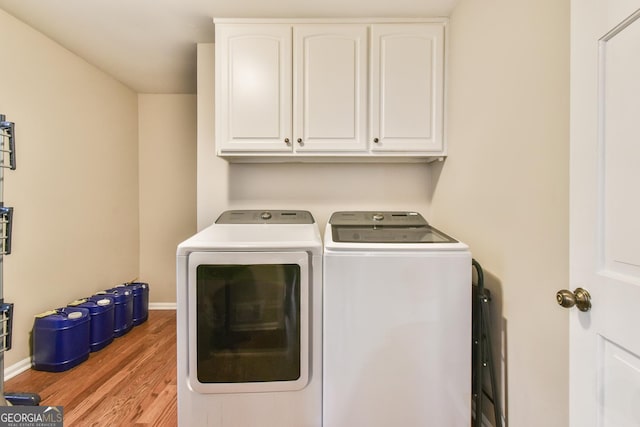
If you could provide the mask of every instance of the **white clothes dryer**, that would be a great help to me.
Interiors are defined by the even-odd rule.
[[[184,427],[318,427],[322,426],[321,391],[322,371],[321,356],[322,243],[317,223],[308,211],[225,211],[215,223],[179,245],[177,251],[177,347],[178,425]]]
[[[417,212],[336,212],[331,217],[325,231],[324,266],[323,418],[325,427],[384,427],[393,426],[414,427],[435,426],[466,427],[470,425],[471,379],[471,274],[472,270],[471,255],[467,246],[432,227]]]

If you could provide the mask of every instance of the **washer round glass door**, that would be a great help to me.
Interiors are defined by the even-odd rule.
[[[219,393],[297,390],[304,388],[308,381],[309,359],[309,303],[309,261],[307,252],[197,252],[189,255],[188,291],[189,309],[189,383],[195,391],[203,393]]]

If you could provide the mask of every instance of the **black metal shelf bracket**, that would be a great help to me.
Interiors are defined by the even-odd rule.
[[[13,303],[6,303],[2,302],[0,305],[0,353],[11,349],[12,341],[13,312]]]
[[[13,207],[4,207],[0,202],[0,255],[9,255],[11,252],[12,234],[13,212]]]
[[[6,121],[5,115],[0,114],[0,131],[1,139],[0,154],[1,152],[4,160],[0,163],[0,167],[7,168],[14,170],[16,169],[15,142],[15,124],[12,122]],[[8,139],[8,145],[5,145],[5,139]],[[4,161],[8,154],[8,162]]]

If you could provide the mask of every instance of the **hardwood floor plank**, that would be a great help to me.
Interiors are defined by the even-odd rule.
[[[68,371],[56,373],[38,371],[31,369],[6,382],[5,391],[37,392],[42,397],[42,406],[64,406],[64,426],[177,426],[176,375],[176,340],[175,311],[169,310],[149,311],[149,319],[141,325],[134,327],[128,334],[115,339],[113,343],[95,353],[91,353],[88,360]]]

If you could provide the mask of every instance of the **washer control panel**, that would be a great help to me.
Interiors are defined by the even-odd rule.
[[[415,227],[429,225],[420,213],[409,211],[341,211],[333,213],[329,221],[330,224],[340,226],[348,225],[365,226],[371,225]]]
[[[345,211],[334,213],[329,220],[332,232],[332,237],[335,242],[354,243],[453,243],[457,241],[429,225],[422,215],[416,212],[387,211]]]

